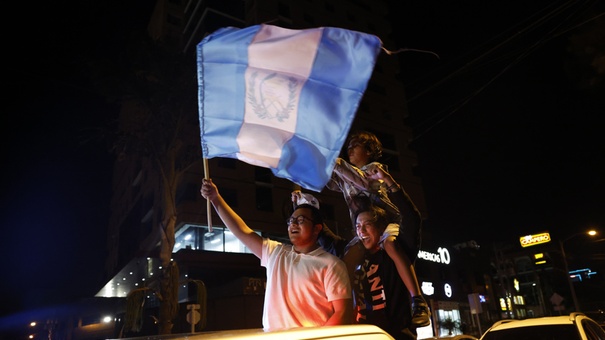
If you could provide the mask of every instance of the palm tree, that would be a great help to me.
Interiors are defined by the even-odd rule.
[[[448,329],[448,335],[452,335],[455,330],[459,330],[460,328],[460,322],[457,320],[455,321],[449,317],[441,321],[441,327],[446,329],[447,331]]]
[[[177,218],[177,190],[184,174],[189,168],[197,164],[201,166],[201,149],[199,141],[199,123],[197,111],[197,83],[195,59],[163,47],[147,37],[138,36],[135,43],[131,44],[119,63],[110,63],[111,67],[97,67],[97,73],[107,72],[101,78],[97,78],[97,86],[108,97],[116,98],[121,104],[120,117],[115,127],[104,133],[110,137],[111,151],[118,161],[126,159],[137,160],[148,165],[149,176],[156,179],[157,186],[154,191],[159,194],[154,198],[154,225],[155,241],[148,243],[154,246],[159,242],[162,271],[158,286],[153,288],[160,302],[159,314],[157,318],[158,334],[170,334],[178,311],[178,265],[171,260],[175,239],[175,230]]]

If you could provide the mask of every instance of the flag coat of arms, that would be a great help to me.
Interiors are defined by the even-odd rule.
[[[198,98],[202,152],[204,158],[225,157],[238,159],[247,163],[271,169],[275,176],[288,179],[306,189],[320,192],[330,179],[335,162],[346,139],[359,104],[372,73],[381,45],[379,38],[373,35],[337,28],[325,27],[301,30],[293,30],[270,25],[257,25],[241,29],[232,27],[222,28],[204,38],[197,46]]]

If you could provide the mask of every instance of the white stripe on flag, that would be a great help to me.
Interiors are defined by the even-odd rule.
[[[246,97],[244,121],[237,137],[237,141],[240,152],[238,158],[248,163],[276,169],[281,158],[283,145],[292,138],[296,129],[297,115],[301,90],[311,71],[323,29],[297,30],[291,30],[273,26],[263,25],[248,47],[248,67],[245,73]]]

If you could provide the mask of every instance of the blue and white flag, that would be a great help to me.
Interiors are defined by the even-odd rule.
[[[306,189],[320,192],[329,180],[337,158],[348,134],[360,101],[370,79],[381,45],[379,38],[372,35],[343,29],[326,27],[302,30],[294,30],[268,25],[258,25],[240,29],[231,27],[219,29],[202,40],[197,47],[199,98],[199,113],[203,158],[223,157],[235,158],[250,164],[272,169],[275,176],[288,179]]]

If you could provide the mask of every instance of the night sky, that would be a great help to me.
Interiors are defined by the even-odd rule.
[[[2,116],[2,144],[3,174],[2,178],[1,251],[5,259],[0,282],[0,316],[16,311],[63,304],[94,296],[103,285],[104,264],[106,257],[107,225],[109,221],[113,159],[105,142],[99,140],[99,129],[105,128],[115,120],[118,113],[116,103],[99,95],[90,76],[97,71],[91,68],[101,57],[119,59],[124,41],[132,28],[145,29],[152,7],[142,1],[130,1],[130,6],[116,6],[116,2],[47,2],[40,4],[12,4],[15,13],[27,13],[27,29],[8,37],[10,52],[5,67],[8,74],[4,100],[8,105]],[[114,10],[124,7],[123,12]]]
[[[593,2],[552,2],[540,1],[522,5],[488,2],[444,5],[452,7],[435,13],[435,2],[428,1],[403,17],[401,28],[404,46],[438,53],[441,59],[425,54],[409,52],[400,57],[405,66],[401,76],[406,86],[410,115],[407,121],[417,136],[410,146],[419,156],[417,175],[422,178],[429,210],[424,229],[449,240],[471,238],[488,243],[503,236],[516,240],[518,236],[545,231],[564,237],[590,227],[605,227],[605,179],[605,142],[603,138],[601,118],[605,112],[605,91],[603,69],[605,22],[603,3]],[[578,53],[588,51],[589,47],[600,48],[600,74],[597,75],[595,60]]]
[[[415,4],[402,2],[403,11],[394,11],[398,46],[384,46],[392,50],[403,47],[425,50],[438,54],[439,59],[430,54],[408,52],[397,55],[404,65],[400,76],[406,86],[410,115],[407,121],[417,136],[410,146],[418,155],[417,175],[422,177],[429,213],[424,230],[454,242],[472,239],[487,244],[499,238],[515,242],[520,235],[547,230],[565,237],[592,226],[605,231],[605,145],[602,118],[605,111],[604,60],[605,22],[603,3],[594,1],[574,2],[575,6],[557,8],[567,2],[545,1],[511,3],[476,1],[444,4],[433,0]],[[9,75],[2,124],[3,180],[0,248],[5,259],[0,289],[0,316],[19,310],[67,302],[94,295],[101,286],[111,189],[111,158],[104,144],[89,140],[93,129],[108,124],[118,111],[114,105],[92,91],[87,71],[79,64],[102,53],[119,54],[124,35],[131,27],[145,28],[151,8],[140,0],[121,13],[108,4],[78,3],[76,10],[62,3],[18,10],[28,13],[27,24],[36,34],[15,27],[8,43],[11,52],[5,66]],[[600,49],[600,75],[592,59],[582,60],[574,46],[589,46]],[[573,43],[591,31],[601,33],[600,44]]]

